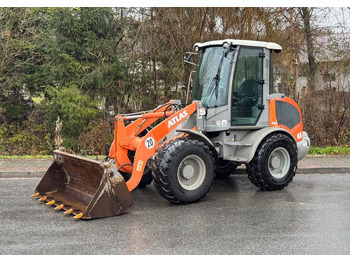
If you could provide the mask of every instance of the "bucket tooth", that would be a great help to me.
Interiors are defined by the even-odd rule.
[[[47,196],[44,196],[38,199],[39,202],[43,202],[47,200]]]
[[[73,209],[69,209],[65,211],[64,214],[71,214],[73,211]]]
[[[50,206],[54,204],[55,204],[55,200],[52,200],[48,202],[47,201],[46,205],[50,205]]]
[[[32,193],[31,197],[38,197],[40,195],[39,192],[37,192],[33,194]]]
[[[78,214],[72,218],[76,219],[79,219],[83,217],[83,213],[80,213]]]
[[[59,210],[63,209],[64,205],[65,204],[61,204],[53,209],[58,210]]]

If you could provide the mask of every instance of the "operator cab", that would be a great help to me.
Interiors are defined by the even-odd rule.
[[[283,49],[277,44],[268,42],[228,39],[226,40],[214,41],[203,43],[196,43],[194,46],[196,52],[200,51],[196,72],[194,79],[192,95],[192,100],[201,101],[203,107],[207,109],[206,120],[206,131],[221,131],[246,126],[260,128],[268,125],[268,117],[266,97],[274,92],[273,87],[273,82],[272,51],[279,52]],[[269,88],[263,88],[266,84]]]

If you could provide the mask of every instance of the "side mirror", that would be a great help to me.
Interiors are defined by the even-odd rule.
[[[193,53],[190,53],[187,57],[185,56],[184,58],[184,62],[187,63],[189,62],[193,55]]]
[[[188,55],[189,56],[185,56],[184,59],[184,64],[191,64],[196,66],[198,65],[192,62],[190,62],[191,59],[194,54],[196,54],[198,53],[186,52]]]

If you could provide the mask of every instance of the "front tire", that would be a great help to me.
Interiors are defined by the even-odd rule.
[[[246,165],[246,171],[251,182],[256,186],[262,190],[271,191],[276,190],[280,190],[288,186],[288,185],[293,179],[296,173],[298,160],[297,157],[297,147],[293,140],[287,135],[279,133],[273,133],[264,139],[259,146],[251,162]]]
[[[153,182],[159,194],[166,199],[174,203],[181,204],[186,204],[196,202],[203,198],[209,190],[214,176],[214,166],[212,154],[207,146],[203,143],[196,140],[186,139],[178,139],[171,141],[158,151],[153,164]]]

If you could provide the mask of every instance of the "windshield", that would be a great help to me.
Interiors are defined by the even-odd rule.
[[[221,106],[226,105],[228,101],[227,97],[228,89],[228,81],[231,70],[231,62],[233,58],[233,51],[226,56],[230,59],[223,58],[223,46],[213,46],[202,50],[199,60],[194,81],[194,85],[192,95],[192,100],[201,100],[203,106],[208,108]]]

